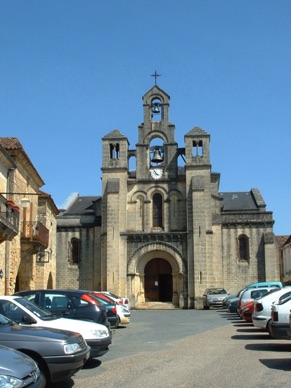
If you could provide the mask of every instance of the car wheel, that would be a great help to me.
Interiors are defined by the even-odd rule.
[[[206,305],[205,307],[204,305],[204,309],[208,310],[209,308],[210,307]]]

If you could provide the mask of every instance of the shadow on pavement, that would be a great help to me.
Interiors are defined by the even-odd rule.
[[[291,371],[291,367],[290,358],[285,358],[287,359],[260,359],[259,361],[265,366],[271,369],[281,370],[286,371]]]

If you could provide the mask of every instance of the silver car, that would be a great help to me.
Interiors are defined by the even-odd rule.
[[[43,374],[41,374],[39,369],[36,363],[31,358],[24,354],[20,352],[10,348],[0,345],[0,387],[5,387],[40,388],[44,388],[46,384]]]
[[[208,309],[211,307],[222,307],[224,298],[225,298],[229,295],[225,289],[223,288],[217,288],[211,287],[213,288],[207,288],[204,293],[203,296],[203,307],[204,309]]]

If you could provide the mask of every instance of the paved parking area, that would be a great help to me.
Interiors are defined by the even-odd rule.
[[[174,312],[160,311],[132,311],[132,321],[128,327],[117,329],[114,335],[113,342],[108,353],[99,359],[92,360],[67,383],[60,385],[64,388],[71,388],[98,387],[109,388],[118,386],[137,387],[141,388],[150,386],[159,388],[176,387],[240,387],[248,385],[261,388],[270,387],[277,387],[290,384],[291,376],[291,341],[270,339],[268,334],[255,328],[250,324],[239,320],[237,316],[222,310],[199,311],[191,310],[179,310]]]

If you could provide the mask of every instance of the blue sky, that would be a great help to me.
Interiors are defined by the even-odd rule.
[[[135,148],[139,124],[143,121],[142,96],[155,84],[152,75],[156,69],[159,74],[158,85],[170,95],[170,120],[176,125],[176,139],[180,147],[184,147],[184,135],[197,125],[212,135],[210,144],[212,171],[221,173],[220,191],[247,191],[254,187],[259,188],[276,222],[274,228],[276,234],[291,234],[291,212],[290,208],[291,186],[288,176],[290,169],[291,117],[291,0],[145,0],[78,0],[0,0],[0,137],[18,137],[45,183],[42,189],[50,194],[59,207],[73,191],[83,195],[101,195],[101,138],[116,128],[129,138],[130,148]]]

